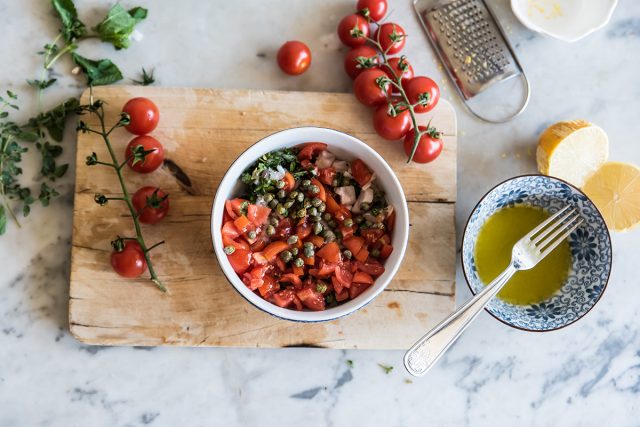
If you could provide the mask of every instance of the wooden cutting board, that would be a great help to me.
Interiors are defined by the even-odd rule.
[[[126,280],[116,275],[109,266],[110,242],[117,235],[134,235],[132,222],[125,207],[116,201],[102,207],[93,202],[95,192],[118,197],[119,186],[114,172],[107,167],[85,165],[85,157],[95,150],[99,158],[107,155],[103,141],[94,134],[79,134],[78,139],[69,307],[70,331],[79,340],[88,344],[153,346],[162,345],[257,347],[316,346],[333,348],[396,349],[406,348],[454,309],[455,270],[456,120],[452,106],[443,99],[431,114],[420,116],[425,123],[430,119],[444,135],[445,150],[436,161],[429,165],[405,164],[405,155],[399,143],[384,141],[374,133],[371,121],[372,112],[358,103],[352,94],[113,86],[94,88],[94,97],[106,101],[107,122],[116,122],[121,106],[131,97],[144,96],[154,100],[161,112],[160,124],[152,135],[163,143],[168,164],[151,174],[142,175],[125,168],[125,179],[131,192],[144,185],[159,186],[170,194],[171,208],[169,215],[158,225],[142,227],[147,243],[165,239],[167,244],[153,252],[154,265],[170,293],[162,294],[148,280]],[[364,141],[378,151],[394,169],[404,188],[409,205],[411,223],[410,240],[401,269],[385,291],[361,311],[336,321],[310,324],[280,320],[262,312],[245,301],[224,278],[213,253],[210,234],[210,210],[217,185],[228,167],[247,146],[280,129],[306,125],[324,126],[346,132]],[[114,148],[121,157],[131,136],[122,128],[111,134]],[[86,115],[83,119],[95,127],[97,120]],[[86,92],[82,103],[89,102]]]

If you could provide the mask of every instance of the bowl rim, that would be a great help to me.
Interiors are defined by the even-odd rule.
[[[556,180],[565,184],[575,190],[583,196],[595,207],[595,211],[599,216],[602,222],[605,226],[606,233],[609,245],[612,249],[611,234],[599,209],[591,199],[581,190],[572,184],[560,178],[541,174],[522,174],[505,179],[492,187],[482,196],[471,211],[468,217],[463,230],[460,255],[462,269],[466,284],[473,296],[477,295],[471,286],[464,262],[464,254],[463,249],[469,223],[473,214],[490,193],[500,186],[508,182],[519,178],[530,177],[542,177],[547,179]],[[486,306],[484,310],[497,320],[506,325],[519,330],[530,332],[537,332],[539,333],[557,331],[575,323],[587,315],[598,303],[604,294],[608,286],[611,274],[613,256],[610,256],[608,262],[609,265],[607,277],[604,283],[602,290],[592,305],[588,310],[575,319],[563,325],[548,329],[531,329],[509,323],[492,312]]]
[[[354,313],[363,308],[376,299],[392,281],[400,267],[404,258],[408,244],[410,224],[408,208],[408,204],[402,186],[393,169],[380,154],[366,143],[358,138],[345,132],[332,128],[320,126],[293,126],[295,127],[284,128],[264,136],[245,148],[230,164],[222,176],[211,204],[209,226],[212,248],[220,269],[227,282],[240,296],[254,307],[263,312],[279,319],[295,322],[306,323],[318,323],[336,320]],[[373,156],[377,158],[383,166],[389,169],[394,182],[400,190],[399,196],[404,207],[404,220],[407,225],[404,234],[401,238],[402,244],[398,261],[390,271],[390,275],[386,284],[379,289],[373,296],[349,310],[337,313],[333,316],[319,319],[300,319],[282,316],[258,305],[240,291],[222,267],[222,263],[215,248],[214,227],[214,209],[220,196],[220,185],[229,171],[240,159],[246,152],[266,139],[287,131],[313,129],[334,132],[355,140],[364,146],[366,150],[370,150]],[[296,310],[286,309],[294,313],[305,313],[305,311],[300,312]],[[268,301],[263,300],[267,303],[279,308]],[[326,311],[312,312],[318,314]],[[396,216],[396,222],[400,216]]]

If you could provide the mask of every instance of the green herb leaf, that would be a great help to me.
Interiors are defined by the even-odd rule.
[[[123,78],[122,74],[116,65],[112,63],[109,59],[93,60],[83,57],[75,53],[72,53],[72,58],[75,63],[82,68],[87,76],[87,84],[90,86],[106,85],[111,84],[120,80]]]
[[[0,205],[0,235],[4,234],[6,231],[7,218],[6,215],[4,206]]]
[[[152,69],[151,72],[147,73],[147,72],[143,66],[141,76],[141,80],[133,80],[132,78],[133,83],[144,86],[147,86],[152,84],[155,83],[154,72]]]
[[[32,87],[41,89],[45,89],[49,87],[54,84],[57,80],[58,79],[53,78],[52,79],[44,80],[27,80],[27,83]]]
[[[78,108],[79,104],[78,100],[74,98],[69,98],[68,100],[60,104],[54,108],[29,120],[27,124],[22,127],[22,134],[25,138],[19,137],[19,139],[30,142],[38,139],[38,132],[41,127],[46,128],[52,138],[58,142],[62,141],[66,122],[67,116]]]
[[[378,364],[384,371],[387,375],[391,373],[394,368],[393,367],[393,366],[386,365],[379,363]]]
[[[74,4],[72,0],[52,0],[52,4],[61,19],[62,25],[61,31],[66,41],[71,42],[78,38],[83,37],[86,33],[86,27],[78,18],[77,12]]]
[[[134,30],[136,24],[147,17],[147,10],[143,8],[139,7],[134,8],[129,11],[126,10],[117,2],[110,10],[107,16],[99,25],[94,28],[102,41],[112,43],[116,49],[121,49],[128,48],[130,44],[130,37]]]
[[[59,194],[54,188],[50,187],[45,183],[43,182],[41,186],[41,191],[38,197],[42,205],[42,206],[46,207],[49,205],[52,198],[59,196]]]
[[[347,360],[346,359],[346,364],[350,367],[348,368],[352,368],[354,367],[354,363],[353,360],[349,360],[351,359]]]

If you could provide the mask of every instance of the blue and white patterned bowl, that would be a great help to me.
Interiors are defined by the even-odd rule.
[[[514,305],[495,298],[487,305],[486,310],[497,319],[510,326],[529,331],[549,331],[564,327],[576,321],[586,314],[598,301],[605,290],[611,270],[612,252],[610,236],[604,220],[595,206],[580,190],[559,179],[540,175],[527,175],[513,178],[498,185],[488,192],[479,202],[469,218],[464,232],[462,246],[462,264],[467,283],[474,294],[480,291],[484,286],[477,274],[474,258],[474,247],[479,231],[486,220],[496,211],[502,208],[520,205],[541,207],[552,213],[569,204],[577,208],[585,222],[568,238],[572,256],[572,266],[568,278],[558,293],[546,301],[531,305]]]

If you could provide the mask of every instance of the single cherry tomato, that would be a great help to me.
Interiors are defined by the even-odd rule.
[[[121,110],[130,116],[130,124],[124,127],[130,132],[137,135],[144,135],[153,131],[157,126],[160,116],[158,108],[152,101],[147,98],[141,97],[130,99]]]
[[[144,135],[145,136],[137,136],[130,141],[125,150],[125,158],[129,159],[126,163],[135,171],[141,173],[149,173],[155,170],[162,165],[164,158],[164,152],[163,147],[159,141],[153,137]],[[150,151],[154,150],[150,153],[142,154],[141,151]]]
[[[156,187],[147,186],[141,188],[133,195],[132,200],[135,209],[138,214],[140,222],[147,224],[155,224],[164,218],[169,210],[169,202],[168,195]]]
[[[357,4],[357,9],[360,14],[368,18],[373,22],[377,22],[384,18],[386,14],[387,10],[387,0],[359,0]]]
[[[355,14],[344,17],[340,22],[338,28],[338,35],[342,43],[350,47],[356,47],[365,44],[370,33],[369,24],[365,18],[360,15]]]
[[[420,76],[412,79],[410,81],[403,85],[409,100],[412,104],[421,103],[413,108],[416,113],[425,113],[432,110],[437,104],[439,100],[440,94],[439,88],[435,81],[427,77]]]
[[[379,58],[376,50],[369,46],[363,45],[364,46],[359,46],[352,49],[345,55],[344,64],[345,71],[353,80],[364,70],[377,67],[379,63]]]
[[[427,163],[436,159],[442,151],[443,147],[443,142],[439,133],[432,127],[427,130],[427,127],[423,126],[419,126],[420,131],[428,131],[421,136],[416,150],[412,160],[418,163]],[[410,156],[415,142],[415,129],[413,129],[405,136],[404,143],[404,149],[407,155]]]
[[[383,67],[383,71],[388,75],[390,79],[396,82],[396,78],[397,77],[401,77],[401,82],[403,86],[410,80],[414,77],[414,72],[413,68],[404,55],[400,57],[393,57],[388,60],[388,64],[390,65],[394,72],[396,77],[393,76],[391,72],[388,67]]]
[[[138,277],[146,271],[147,266],[144,254],[138,242],[133,240],[123,240],[119,239],[111,243],[114,249],[111,255],[111,265],[115,272],[124,277],[130,278],[134,278]]]
[[[400,52],[404,47],[406,40],[406,34],[404,30],[400,25],[393,23],[385,23],[379,27],[373,39],[379,42],[382,48],[386,53],[391,55]]]
[[[388,82],[381,87],[382,78],[388,79],[387,75],[380,69],[370,69],[362,72],[354,81],[354,92],[357,99],[366,106],[373,106],[381,104],[385,102],[391,93],[391,84]]]
[[[373,125],[378,135],[388,140],[397,140],[402,138],[409,132],[412,123],[410,113],[406,107],[400,112],[395,111],[387,105],[381,105],[376,110],[373,116]]]
[[[277,55],[277,62],[282,71],[290,75],[299,75],[305,72],[311,64],[311,51],[305,43],[298,41],[288,41],[279,48]]]

